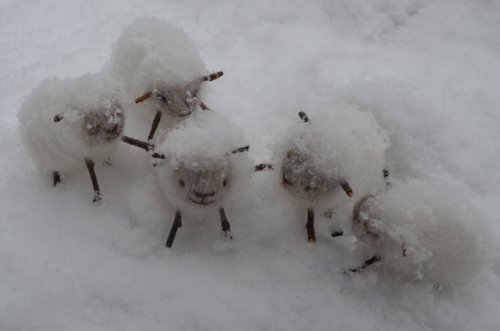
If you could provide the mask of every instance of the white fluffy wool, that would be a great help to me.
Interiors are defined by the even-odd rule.
[[[165,155],[165,159],[155,166],[155,172],[158,184],[165,196],[167,202],[173,207],[189,214],[198,215],[222,206],[228,196],[240,190],[244,187],[251,173],[250,161],[246,152],[232,154],[233,150],[247,145],[242,131],[226,118],[214,111],[197,111],[167,134],[164,141],[156,148],[156,152]],[[215,201],[209,205],[202,205],[196,204],[189,200],[190,191],[195,189],[213,191]],[[185,181],[185,188],[178,185],[181,179]],[[221,184],[224,180],[228,181],[224,188]],[[201,172],[203,177],[198,177]],[[200,182],[205,182],[202,186]]]
[[[112,57],[106,68],[123,84],[125,90],[131,98],[135,99],[155,89],[162,91],[172,91],[182,96],[175,95],[175,98],[186,97],[183,89],[194,82],[193,90],[200,86],[202,77],[207,74],[207,70],[191,38],[181,28],[162,20],[150,17],[137,19],[125,29],[123,33],[113,46]],[[170,128],[183,119],[169,112],[163,111],[163,116],[167,116],[160,123],[160,128]],[[163,110],[154,102],[153,97],[141,103],[135,111],[142,111],[147,110],[151,111]],[[146,116],[148,121],[152,121],[152,116]]]
[[[367,200],[361,207],[359,216],[362,222],[353,222],[353,232],[366,246],[367,252],[371,255],[378,254],[381,258],[380,267],[405,279],[427,281],[446,286],[461,285],[471,280],[491,265],[493,250],[491,232],[482,212],[471,205],[465,192],[461,192],[464,187],[431,184],[420,180],[412,180],[405,182],[395,182],[390,190]],[[367,229],[372,235],[367,234]],[[406,256],[403,255],[404,248]]]
[[[26,98],[18,113],[19,129],[24,144],[37,165],[43,171],[69,171],[85,166],[84,158],[89,158],[96,162],[101,162],[113,152],[120,140],[117,138],[112,141],[94,144],[88,142],[88,135],[83,126],[83,117],[90,112],[112,110],[122,107],[121,95],[114,82],[102,75],[94,74],[88,74],[80,77],[67,79],[51,78],[44,81]],[[63,114],[62,120],[54,123],[54,116]]]
[[[349,198],[337,183],[341,180],[348,182],[353,191],[353,199],[357,199],[368,192],[375,192],[382,181],[385,162],[385,153],[389,145],[388,137],[378,124],[371,113],[363,112],[346,105],[332,109],[327,105],[320,105],[311,110],[306,111],[310,121],[304,124],[298,116],[295,124],[289,128],[283,141],[277,144],[274,153],[276,160],[276,167],[279,171],[281,181],[283,161],[287,158],[288,151],[293,150],[308,158],[308,162],[304,165],[307,173],[316,174],[322,178],[328,178],[335,185],[326,185],[330,188],[325,190],[319,195],[312,195],[305,191],[303,187],[297,185],[285,188],[289,193],[300,201],[309,205],[327,201],[331,203],[337,202],[341,204],[347,202]],[[302,168],[297,170],[302,173]]]

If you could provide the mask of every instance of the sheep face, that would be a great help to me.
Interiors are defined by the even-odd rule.
[[[336,185],[336,181],[325,174],[315,167],[310,156],[306,153],[302,153],[294,149],[287,150],[281,169],[282,177],[282,185],[289,193],[297,197],[310,200],[314,200],[326,194],[334,189]]]
[[[106,109],[103,111],[89,111],[84,114],[82,122],[82,134],[86,142],[90,145],[98,145],[106,143],[110,143],[116,140],[120,136],[124,126],[124,116],[122,110],[115,106],[113,109]]]
[[[211,163],[181,163],[177,168],[172,171],[172,185],[176,186],[177,195],[190,204],[202,206],[208,206],[220,201],[228,191],[231,185],[232,168],[228,159],[223,162]]]
[[[165,88],[157,88],[152,91],[152,99],[154,104],[158,110],[171,113],[177,116],[186,116],[193,112],[199,103],[198,95],[201,87],[201,79],[184,85],[176,86]]]

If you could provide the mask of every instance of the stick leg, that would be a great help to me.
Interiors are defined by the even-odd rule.
[[[182,225],[181,216],[181,212],[178,210],[177,209],[175,216],[175,218],[166,243],[166,247],[171,248],[177,232],[178,228],[180,228]]]
[[[60,173],[57,171],[53,171],[53,187],[54,187],[61,182]]]
[[[161,119],[162,115],[161,111],[157,111],[153,121],[152,126],[150,132],[148,136],[148,141],[149,141],[153,138],[159,124]]]
[[[307,219],[306,228],[309,242],[314,242],[316,241],[314,225],[314,210],[310,208],[307,211]]]
[[[364,262],[362,266],[356,268],[352,268],[348,270],[351,272],[358,272],[377,262],[381,261],[381,257],[376,255],[374,255],[374,256],[368,259]]]
[[[224,210],[222,206],[221,208],[220,206],[219,211],[221,222],[222,230],[224,231],[225,237],[231,239],[233,238],[232,235],[230,228],[230,224],[228,221]]]
[[[150,143],[146,142],[133,138],[126,136],[122,136],[121,139],[122,142],[138,147],[145,150],[145,151],[149,151],[153,149],[154,147],[154,145]]]
[[[94,203],[98,203],[101,201],[101,197],[99,185],[97,179],[94,168],[94,162],[90,159],[86,158],[85,161],[91,180],[94,192],[94,197],[93,201]]]

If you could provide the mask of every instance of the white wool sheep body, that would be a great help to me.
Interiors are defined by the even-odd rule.
[[[323,112],[312,112],[310,119],[304,112],[298,113],[305,123],[298,123],[289,129],[287,136],[275,149],[276,167],[279,172],[281,185],[294,199],[295,203],[307,209],[307,220],[306,227],[309,242],[316,241],[314,226],[314,208],[327,203],[336,208],[350,203],[347,198],[361,196],[367,192],[375,192],[382,181],[385,162],[385,152],[389,145],[387,135],[377,124],[372,114],[349,108],[339,108],[333,111]],[[329,109],[323,106],[318,109]]]
[[[202,91],[202,81],[209,80],[206,76],[207,70],[193,42],[186,32],[174,25],[156,18],[139,18],[126,28],[113,47],[112,58],[108,67],[113,75],[122,83],[127,94],[142,104],[135,111],[139,112],[145,109],[151,112],[146,118],[151,122],[154,112],[160,111],[163,119],[160,123],[160,128],[170,129],[193,111],[200,102],[200,98]]]
[[[226,118],[212,111],[197,111],[167,134],[165,141],[155,149],[156,153],[163,155],[165,159],[155,166],[155,173],[158,184],[163,193],[168,204],[186,214],[197,217],[221,207],[231,193],[245,186],[252,171],[247,153],[232,153],[235,149],[245,145],[244,136],[241,130]]]
[[[296,123],[289,129],[284,141],[275,149],[276,167],[280,172],[280,178],[284,188],[296,201],[309,207],[323,202],[334,203],[345,203],[347,199],[346,192],[342,192],[342,184],[347,183],[352,189],[353,198],[362,196],[368,192],[375,192],[382,181],[385,162],[385,152],[389,145],[386,133],[380,127],[371,113],[363,112],[348,107],[340,108],[331,111],[315,112],[308,113],[310,121],[306,123]],[[323,107],[319,109],[328,109]]]
[[[431,282],[446,286],[460,285],[469,281],[486,269],[491,264],[492,240],[487,224],[479,211],[466,202],[465,195],[461,195],[459,189],[446,190],[437,185],[431,185],[422,181],[414,180],[403,183],[395,182],[390,190],[375,196],[369,195],[362,198],[354,207],[353,220],[353,233],[365,246],[367,253],[380,257],[380,262],[374,267],[391,272],[406,280],[417,280]]]
[[[102,76],[89,74],[78,78],[63,79],[53,78],[43,81],[24,102],[19,111],[18,116],[20,133],[24,144],[37,165],[43,171],[71,171],[85,166],[84,159],[88,158],[96,162],[104,161],[117,147],[124,123],[124,115],[122,109],[119,90],[116,89],[116,84]]]

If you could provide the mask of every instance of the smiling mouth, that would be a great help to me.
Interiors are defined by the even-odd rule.
[[[206,206],[211,204],[215,202],[215,199],[202,198],[201,200],[195,199],[188,196],[188,200],[196,204]]]

